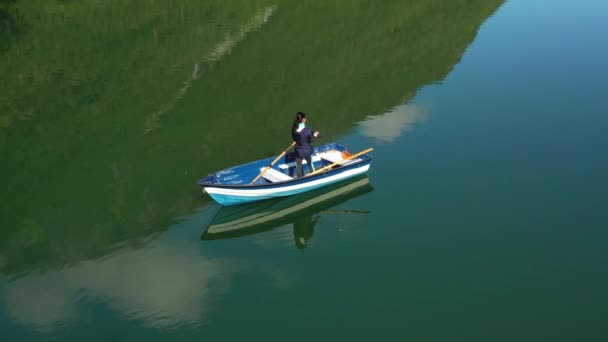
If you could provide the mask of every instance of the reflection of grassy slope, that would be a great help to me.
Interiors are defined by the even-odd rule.
[[[0,174],[7,183],[0,193],[1,207],[0,269],[4,263],[9,267],[48,256],[68,258],[85,253],[95,254],[107,245],[146,230],[151,217],[168,218],[167,209],[149,205],[147,185],[140,182],[152,170],[139,167],[146,158],[137,146],[143,134],[142,124],[147,116],[175,97],[177,89],[191,76],[194,63],[201,61],[227,33],[237,31],[241,25],[262,9],[265,1],[233,1],[227,7],[222,0],[212,1],[185,0],[175,1],[132,1],[79,1],[69,2],[40,0],[17,2],[27,28],[20,41],[0,57],[0,76],[5,82],[0,82],[0,127],[0,145],[3,163]]]
[[[14,37],[17,37],[20,30],[20,14],[13,5],[15,0],[0,0],[0,54],[7,50],[14,41]]]
[[[175,145],[199,148],[205,144],[215,151],[220,150],[226,153],[223,164],[216,163],[209,165],[209,160],[202,160],[197,169],[203,172],[275,153],[289,143],[287,130],[294,112],[302,110],[311,114],[311,124],[323,132],[326,140],[336,137],[352,127],[352,123],[370,114],[378,114],[409,99],[420,86],[442,80],[459,60],[467,45],[472,41],[481,22],[500,5],[501,1],[368,2],[339,7],[328,2],[307,3],[293,8],[282,8],[273,20],[255,39],[244,43],[237,52],[228,58],[212,73],[196,86],[197,98],[184,102],[180,110],[184,112],[197,111],[208,115],[184,116],[165,122],[162,141],[188,130],[194,133],[181,135]],[[247,142],[257,148],[252,153],[237,136],[250,136],[252,129],[262,129],[264,133]],[[196,141],[188,140],[193,136],[197,136]],[[196,156],[195,150],[188,157]]]
[[[468,1],[321,1],[281,4],[271,22],[235,48],[232,54],[213,64],[166,116],[160,117],[160,128],[144,136],[144,127],[151,114],[173,103],[178,90],[192,73],[192,66],[229,32],[233,33],[263,7],[261,2],[182,1],[183,7],[161,1],[129,10],[119,1],[57,2],[40,0],[21,3],[28,31],[25,37],[1,57],[0,74],[10,82],[0,85],[0,126],[0,146],[9,166],[0,172],[9,185],[0,195],[3,238],[0,242],[0,271],[12,272],[47,258],[71,260],[97,255],[112,243],[162,228],[166,221],[201,202],[192,191],[196,177],[226,166],[275,153],[289,143],[287,133],[293,111],[304,110],[311,114],[313,126],[323,131],[328,139],[343,133],[367,114],[379,113],[410,98],[419,87],[443,79],[474,37],[481,22],[503,1]]]

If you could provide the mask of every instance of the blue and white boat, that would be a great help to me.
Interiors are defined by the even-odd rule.
[[[296,178],[296,163],[293,153],[288,153],[280,158],[270,157],[238,166],[219,171],[199,180],[198,184],[218,203],[225,206],[251,202],[273,198],[295,195],[319,188],[366,173],[369,169],[373,156],[367,153],[373,149],[370,149],[350,155],[346,146],[338,143],[332,143],[314,148],[312,156],[312,167],[303,160],[304,177]]]

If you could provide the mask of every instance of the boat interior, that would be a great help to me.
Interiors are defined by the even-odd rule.
[[[272,165],[272,167],[265,171],[261,177],[257,178],[266,168],[275,161],[276,157],[270,157],[249,163],[237,166],[217,172],[199,180],[199,184],[204,185],[222,184],[223,185],[250,185],[254,179],[258,178],[253,184],[259,185],[289,181],[297,177],[295,153],[291,152],[287,153]],[[348,159],[349,155],[346,146],[336,143],[332,143],[315,148],[311,158],[312,166],[307,164],[306,160],[302,160],[304,176],[322,168],[336,163],[340,166],[348,165],[369,158],[369,155],[363,155],[357,158],[352,159]]]
[[[341,163],[338,165],[347,165],[355,162],[361,159],[347,160],[343,162],[345,156],[342,151],[336,150],[329,150],[316,153],[311,156],[312,168],[308,164],[306,160],[301,161],[304,175],[311,173],[320,168],[336,163]],[[264,182],[268,183],[272,183],[291,180],[297,176],[296,163],[294,156],[286,155],[283,159],[281,164],[276,164],[265,172],[263,173]],[[261,167],[258,171],[263,172],[266,167]]]

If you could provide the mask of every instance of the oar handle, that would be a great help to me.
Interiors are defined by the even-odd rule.
[[[270,164],[249,184],[251,184],[255,183],[258,180],[277,162],[280,158],[284,156],[291,147],[295,146],[296,142],[295,141],[287,148]]]
[[[317,170],[307,175],[308,176],[309,176],[323,172],[327,170],[348,160],[356,158],[364,154],[366,154],[374,150],[372,149],[374,148],[369,148],[365,150],[349,156],[348,157]]]

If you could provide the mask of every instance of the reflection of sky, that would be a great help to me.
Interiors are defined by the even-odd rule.
[[[144,325],[160,328],[173,327],[184,324],[199,324],[203,319],[208,309],[211,290],[211,281],[223,283],[234,270],[227,261],[218,259],[211,260],[200,252],[199,248],[185,248],[167,243],[166,239],[156,239],[147,242],[145,247],[140,249],[124,248],[103,259],[82,262],[72,267],[44,273],[35,273],[6,284],[3,290],[6,296],[5,306],[9,315],[14,321],[43,331],[72,322],[78,319],[83,309],[78,305],[84,301],[102,304],[125,319],[141,321]]]
[[[158,329],[172,329],[184,326],[199,326],[205,324],[212,310],[216,309],[226,293],[233,290],[232,280],[237,273],[252,272],[265,278],[267,286],[273,289],[285,289],[291,285],[291,276],[286,269],[265,263],[263,259],[252,260],[234,256],[229,259],[213,257],[213,251],[200,241],[201,228],[215,215],[217,207],[210,206],[193,215],[180,218],[180,223],[168,228],[164,233],[137,243],[126,243],[107,256],[94,260],[83,261],[57,269],[40,272],[34,271],[22,277],[12,280],[0,276],[0,316],[9,317],[14,322],[26,328],[45,333],[50,333],[67,326],[78,326],[78,321],[99,314],[91,310],[91,305],[100,306],[122,320],[134,321],[143,326]],[[281,246],[281,240],[274,243]]]
[[[422,120],[427,116],[428,108],[411,105],[401,105],[386,113],[378,116],[370,116],[364,121],[360,123],[361,133],[366,136],[371,137],[386,142],[392,142],[402,134],[411,130],[418,121]]]

